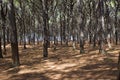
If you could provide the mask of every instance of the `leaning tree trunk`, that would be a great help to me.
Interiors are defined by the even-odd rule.
[[[13,4],[14,0],[9,0],[9,8],[10,6],[9,13],[9,17],[11,32],[11,43],[12,55],[13,65],[15,66],[19,66],[20,65],[19,58],[18,45],[17,34],[16,21],[15,17],[15,13],[14,2]]]

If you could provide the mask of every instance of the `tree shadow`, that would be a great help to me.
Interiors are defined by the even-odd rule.
[[[21,65],[23,65],[32,66],[36,64],[40,64],[41,60],[40,58],[32,58],[32,60],[28,61],[30,60],[27,61],[21,60]]]
[[[74,79],[85,80],[99,80],[97,79],[104,80],[105,79],[116,80],[117,76],[116,76],[118,71],[116,70],[108,71],[110,70],[106,70],[92,71],[93,70],[88,71],[76,70],[77,71],[72,71],[63,75],[64,76],[60,79],[62,80],[66,80],[64,79],[70,80]],[[114,74],[113,75],[113,73],[114,73]],[[114,77],[113,78],[113,76],[114,76]]]
[[[48,78],[48,77],[43,74],[45,73],[37,73],[33,72],[35,73],[30,73],[22,74],[14,75],[8,78],[10,79],[7,80],[50,80],[50,78]]]
[[[92,77],[85,79],[86,80],[93,78],[94,80],[101,79],[113,79],[113,78],[110,77],[114,77],[114,79],[114,80],[117,78],[118,72],[117,67],[117,63],[113,62],[107,62],[104,58],[104,62],[103,63],[99,63],[99,62],[96,64],[89,64],[80,68],[83,70],[86,70],[88,72],[86,73],[92,75],[95,77],[90,76]]]

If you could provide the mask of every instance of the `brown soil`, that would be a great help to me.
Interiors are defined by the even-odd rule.
[[[106,53],[108,54],[98,54],[98,49],[93,49],[89,47],[86,46],[85,50],[86,50],[85,54],[81,54],[79,53],[79,49],[73,50],[72,47],[63,47],[59,46],[54,52],[53,48],[49,48],[49,57],[45,59],[45,58],[42,57],[42,46],[33,46],[27,45],[27,49],[24,50],[22,46],[19,46],[20,60],[21,64],[19,67],[15,67],[15,69],[12,65],[11,55],[10,48],[11,47],[7,46],[7,54],[4,59],[0,59],[0,80],[116,80],[118,72],[117,67],[118,58],[118,54],[120,51],[120,46],[114,46],[112,47],[115,48],[110,50],[106,48]]]

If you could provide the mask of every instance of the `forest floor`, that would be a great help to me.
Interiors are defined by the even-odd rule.
[[[12,67],[12,62],[10,48],[8,44],[7,46],[7,54],[8,55],[4,56],[4,59],[0,59],[0,80],[116,80],[118,73],[117,67],[118,59],[118,54],[120,51],[120,45],[116,46],[112,45],[113,47],[114,48],[110,50],[106,48],[106,53],[108,54],[98,54],[98,49],[93,49],[92,47],[88,46],[85,47],[85,54],[80,54],[79,49],[73,50],[71,46],[67,47],[63,47],[59,46],[54,52],[53,48],[49,48],[49,55],[46,59],[42,57],[42,45],[37,46],[39,45],[33,46],[27,45],[27,49],[23,49],[23,47],[19,45],[20,61],[21,65],[18,67]]]

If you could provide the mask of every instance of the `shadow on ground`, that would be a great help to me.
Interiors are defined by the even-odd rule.
[[[39,48],[35,47],[37,48],[31,49],[33,48],[27,49],[25,50],[21,49],[20,54],[21,65],[20,67],[12,68],[10,63],[13,62],[9,59],[10,57],[10,56],[6,58],[8,59],[2,60],[0,60],[0,71],[2,72],[0,75],[0,79],[3,80],[92,80],[105,79],[116,80],[117,74],[118,76],[117,66],[117,62],[118,54],[108,53],[110,54],[104,55],[100,54],[98,55],[96,51],[97,50],[91,50],[87,51],[90,52],[85,54],[80,54],[78,50],[72,50],[72,48],[70,47],[66,48],[68,47],[61,48],[55,51],[51,51],[53,50],[49,49],[49,57],[45,59],[43,58],[42,57],[42,51],[41,47]]]

